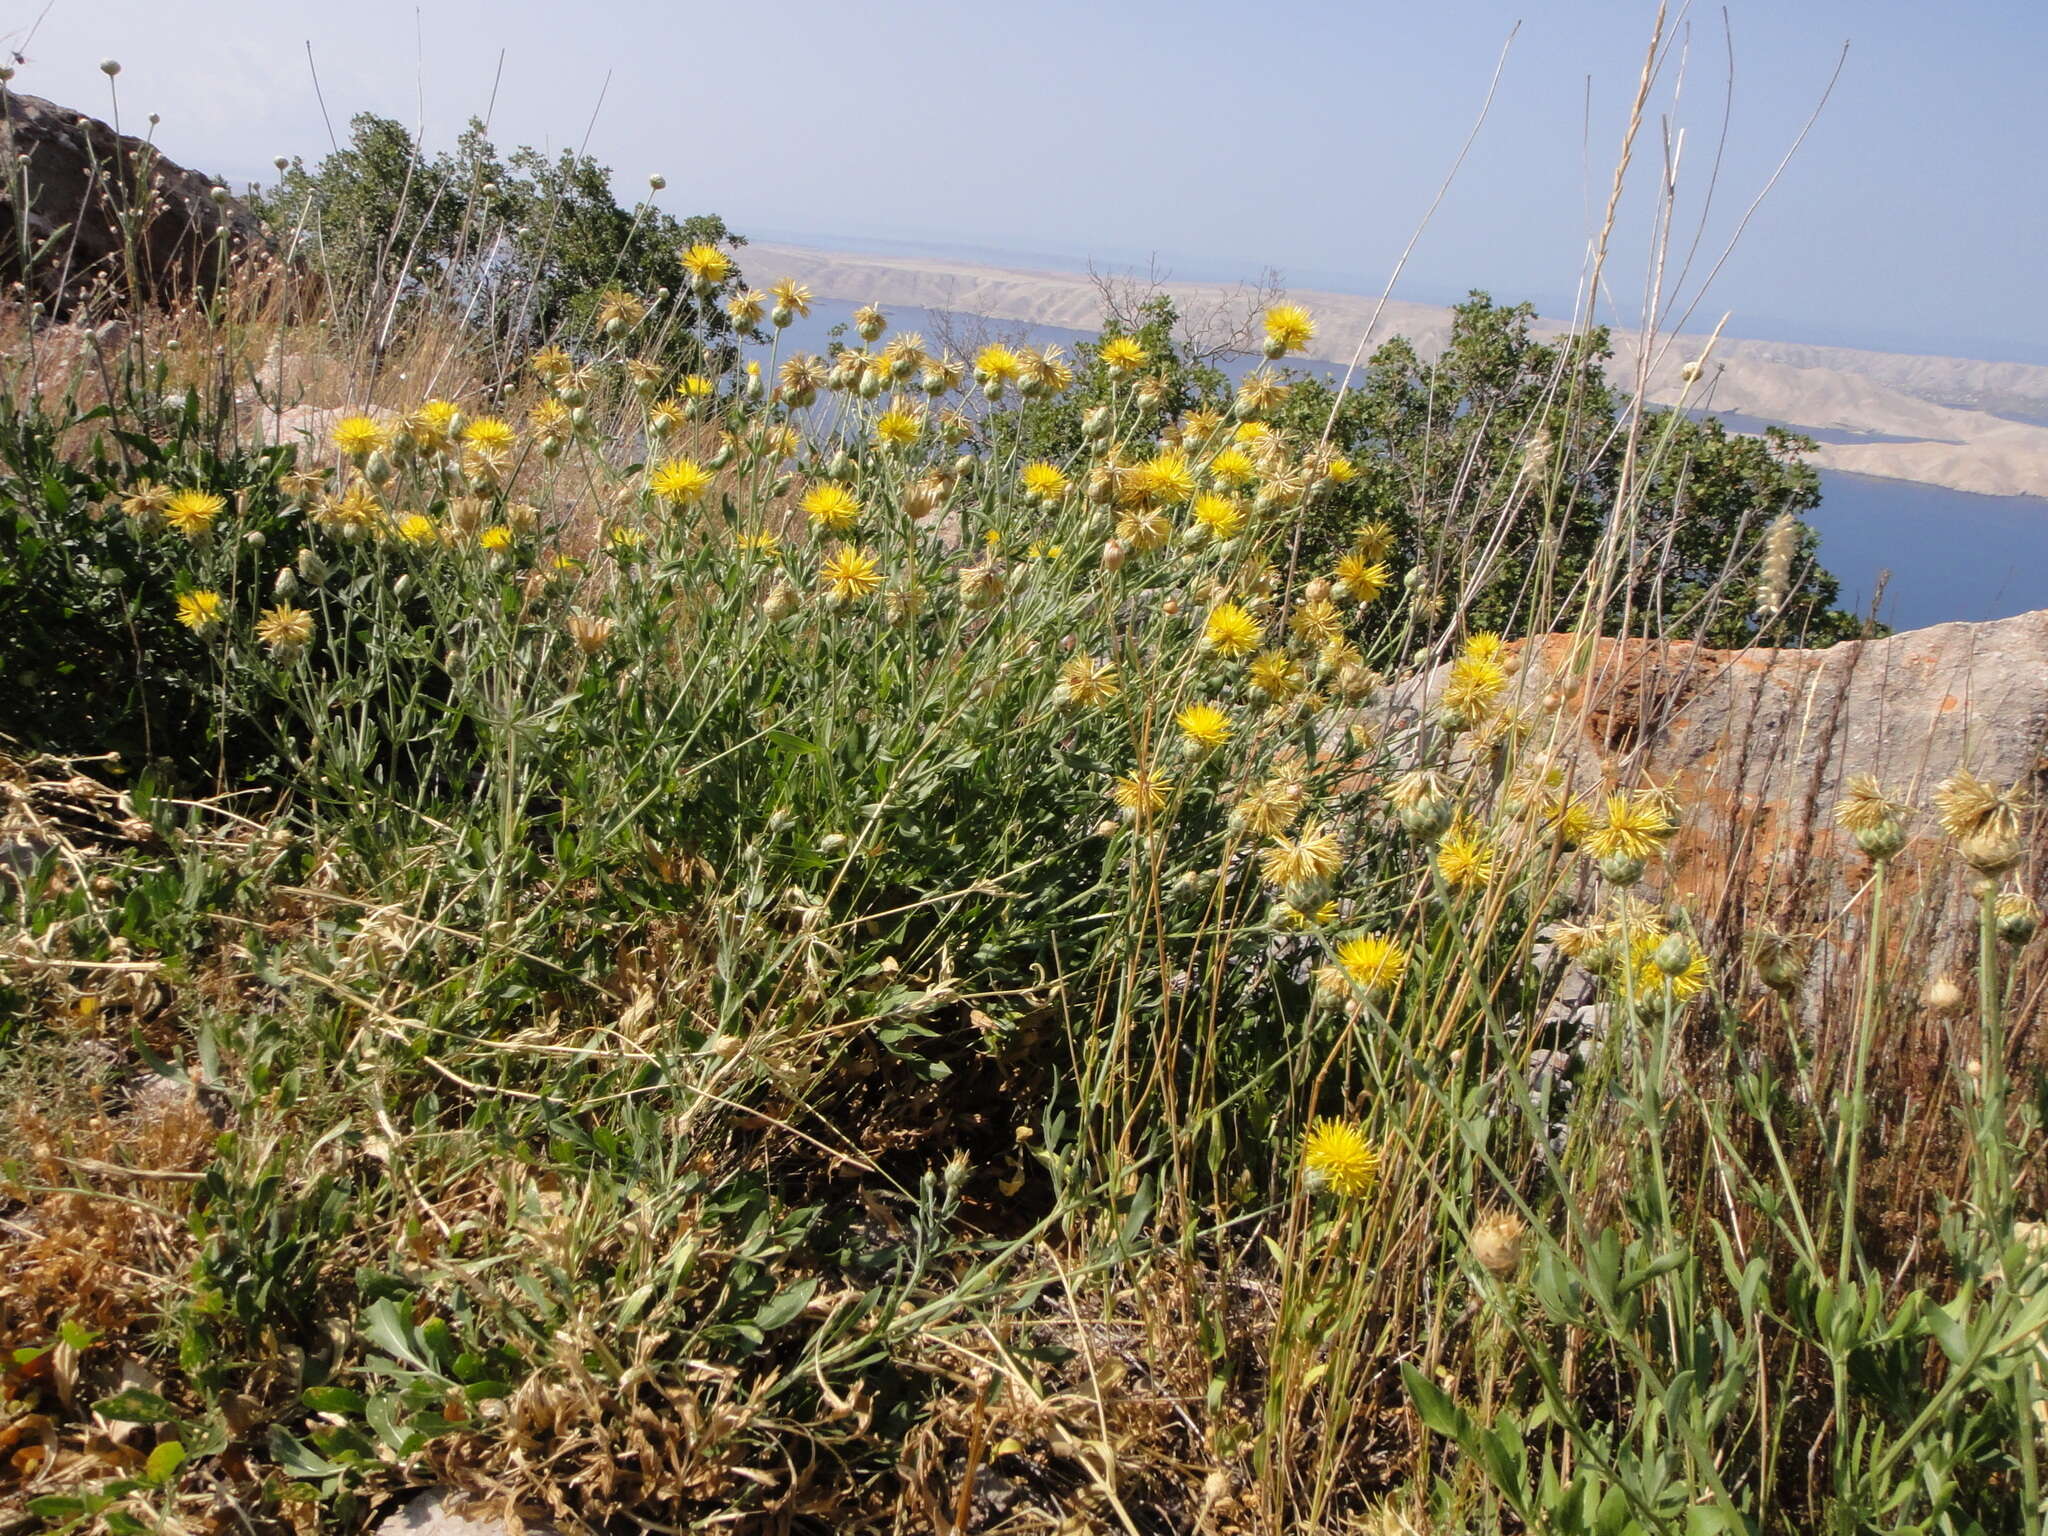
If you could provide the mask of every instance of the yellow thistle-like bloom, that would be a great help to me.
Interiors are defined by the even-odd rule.
[[[1076,654],[1067,660],[1062,669],[1060,681],[1054,691],[1055,702],[1091,707],[1105,703],[1117,696],[1120,690],[1116,666],[1084,654]]]
[[[359,538],[378,525],[383,518],[383,507],[365,483],[357,481],[348,485],[341,494],[324,496],[314,510],[313,519],[317,525],[345,539]]]
[[[1851,833],[1874,832],[1888,823],[1902,821],[1911,809],[1888,795],[1875,774],[1861,773],[1851,777],[1844,786],[1843,798],[1835,806],[1834,815],[1838,824]]]
[[[624,525],[613,525],[608,532],[608,541],[613,548],[622,551],[629,551],[637,549],[645,543],[645,534],[639,529]]]
[[[842,533],[853,527],[861,515],[862,507],[856,495],[845,487],[833,482],[821,482],[806,492],[798,505],[816,526],[828,532]]]
[[[176,599],[176,616],[179,623],[201,635],[208,633],[221,622],[223,611],[223,599],[219,593],[211,590],[192,590],[178,595]]]
[[[390,434],[385,426],[372,417],[358,415],[343,418],[334,427],[332,437],[335,445],[345,456],[360,461],[390,445]]]
[[[445,436],[459,413],[459,407],[455,402],[435,397],[423,403],[414,414],[414,423],[430,432]]]
[[[1315,599],[1299,605],[1290,616],[1289,625],[1298,637],[1311,644],[1324,645],[1343,640],[1343,619],[1341,613],[1329,599]]]
[[[1349,484],[1357,478],[1357,467],[1349,458],[1342,455],[1330,455],[1318,463],[1322,478],[1336,485]]]
[[[1034,461],[1026,466],[1021,474],[1021,483],[1026,493],[1048,501],[1057,501],[1065,495],[1068,488],[1068,477],[1057,467],[1045,461]]]
[[[1118,540],[1131,552],[1142,553],[1158,549],[1165,545],[1171,533],[1171,523],[1164,512],[1141,507],[1132,510],[1119,517],[1115,529]]]
[[[768,295],[756,289],[746,289],[733,295],[726,300],[725,309],[735,326],[746,329],[758,326],[766,314],[769,302]]]
[[[566,351],[559,347],[550,346],[537,351],[530,359],[528,365],[537,377],[551,384],[568,375],[574,368],[573,360]]]
[[[1489,710],[1507,689],[1509,680],[1507,672],[1498,662],[1486,657],[1463,655],[1452,661],[1440,698],[1441,707],[1469,721],[1475,721]]]
[[[1668,988],[1672,1000],[1682,1004],[1705,990],[1712,976],[1708,961],[1687,936],[1679,933],[1663,934],[1643,932],[1632,941],[1633,983],[1638,995],[1656,997]]]
[[[1268,369],[1262,367],[1249,374],[1240,382],[1235,397],[1239,410],[1248,415],[1260,415],[1269,413],[1284,402],[1291,387]]]
[[[573,425],[571,410],[558,399],[550,397],[537,402],[528,412],[528,424],[536,436],[543,438],[558,438],[568,435]]]
[[[882,579],[879,563],[872,554],[856,546],[840,544],[820,567],[820,577],[835,602],[844,603],[867,597],[880,587]]]
[[[1117,336],[1101,343],[1098,355],[1103,364],[1114,371],[1127,373],[1142,369],[1150,360],[1150,354],[1136,339],[1128,336]]]
[[[1336,951],[1337,963],[1351,983],[1370,994],[1382,994],[1396,988],[1403,978],[1409,963],[1408,953],[1397,941],[1384,934],[1354,936],[1338,945]]]
[[[1117,778],[1112,785],[1111,797],[1128,818],[1139,823],[1145,822],[1164,808],[1173,787],[1171,778],[1150,769],[1141,768],[1133,774]]]
[[[1241,489],[1256,478],[1257,470],[1253,460],[1243,449],[1233,446],[1223,450],[1209,462],[1208,473],[1216,483],[1228,489]]]
[[[1497,661],[1503,656],[1506,647],[1503,639],[1497,632],[1481,631],[1470,634],[1463,648],[1463,656],[1477,660]]]
[[[1595,826],[1594,814],[1578,797],[1559,794],[1551,797],[1541,808],[1544,825],[1564,848],[1580,848]]]
[[[1299,305],[1283,304],[1270,307],[1263,316],[1266,339],[1266,355],[1274,358],[1303,349],[1316,335],[1316,326],[1307,310]]]
[[[1231,814],[1231,823],[1250,836],[1260,838],[1274,837],[1284,832],[1299,813],[1306,799],[1305,789],[1297,780],[1284,776],[1275,776],[1241,795]]]
[[[1342,863],[1342,848],[1337,836],[1318,823],[1311,822],[1295,837],[1276,836],[1260,854],[1261,873],[1267,882],[1284,890],[1315,887],[1333,877]]]
[[[921,369],[927,360],[921,333],[911,332],[898,335],[885,346],[880,356],[881,367],[894,379],[903,380]]]
[[[484,550],[495,553],[504,551],[510,548],[513,542],[513,535],[511,529],[502,525],[494,525],[480,530],[477,537],[478,544]]]
[[[433,519],[421,513],[413,512],[402,517],[397,523],[396,534],[402,542],[415,545],[430,543],[437,539],[439,530]]]
[[[1194,703],[1180,710],[1175,717],[1175,724],[1185,740],[1195,747],[1205,750],[1212,750],[1226,744],[1231,734],[1231,727],[1228,717],[1219,709],[1207,703]]]
[[[1500,858],[1498,846],[1478,830],[1454,825],[1444,836],[1438,846],[1435,864],[1439,874],[1450,888],[1480,890],[1493,883],[1500,871]]]
[[[1220,412],[1206,407],[1198,407],[1187,411],[1181,420],[1181,438],[1184,444],[1200,445],[1216,435],[1224,425],[1224,418]]]
[[[797,317],[808,317],[813,296],[810,288],[791,277],[785,277],[771,286],[771,292],[778,306],[788,309]]]
[[[1225,657],[1236,658],[1251,654],[1258,648],[1263,637],[1263,627],[1243,606],[1226,601],[1211,609],[1205,621],[1200,647]]]
[[[1299,662],[1283,651],[1273,649],[1261,653],[1251,664],[1248,676],[1253,685],[1273,700],[1286,700],[1301,692],[1307,682]]]
[[[903,448],[913,445],[923,433],[924,425],[922,413],[900,406],[893,406],[876,419],[874,431],[877,442],[891,448]]]
[[[677,386],[678,394],[686,399],[701,401],[714,395],[716,391],[716,383],[712,378],[698,373],[684,376]]]
[[[1040,352],[1023,351],[1020,355],[1022,370],[1020,385],[1031,393],[1044,396],[1055,395],[1067,389],[1073,382],[1073,369],[1062,359],[1062,349],[1056,344],[1049,344]]]
[[[1282,905],[1277,918],[1281,925],[1292,931],[1301,932],[1314,928],[1324,928],[1337,921],[1341,914],[1337,901],[1327,900],[1313,907],[1306,907],[1288,903]]]
[[[1377,1149],[1356,1123],[1346,1120],[1322,1118],[1313,1123],[1303,1138],[1302,1163],[1311,1188],[1327,1188],[1342,1199],[1355,1199],[1367,1193],[1376,1181],[1381,1159]]]
[[[599,294],[595,318],[598,329],[609,331],[630,329],[646,318],[647,306],[636,296],[624,289],[615,286],[606,288]]]
[[[984,347],[977,353],[974,366],[977,377],[985,381],[1013,383],[1020,377],[1023,365],[1019,355],[1007,345],[996,343]]]
[[[1396,535],[1392,525],[1382,520],[1372,520],[1360,526],[1353,535],[1352,550],[1363,560],[1369,563],[1383,562],[1392,554],[1396,544]]]
[[[1212,493],[1202,493],[1195,498],[1193,509],[1194,523],[1210,538],[1220,543],[1234,538],[1244,527],[1246,516],[1242,505],[1232,498]]]
[[[226,502],[221,496],[195,489],[187,489],[176,493],[169,498],[161,513],[166,523],[188,538],[196,538],[206,533],[225,508]]]
[[[777,558],[781,552],[781,541],[774,532],[763,530],[741,531],[736,537],[736,546],[740,551],[770,560]]]
[[[1581,840],[1581,848],[1596,861],[1616,856],[1647,862],[1674,828],[1655,798],[1643,795],[1626,796],[1617,794],[1606,796],[1601,818]]]
[[[472,446],[491,450],[508,451],[517,445],[517,434],[514,428],[500,418],[485,416],[476,419],[466,424],[461,434],[462,442]]]
[[[2011,842],[2019,838],[2027,805],[2015,786],[1997,786],[1963,768],[1942,782],[1935,790],[1934,799],[1940,826],[1949,836],[1959,842],[1981,839]]]
[[[702,290],[714,288],[725,281],[733,274],[734,268],[731,259],[716,247],[706,242],[693,245],[681,254],[681,263],[695,285]]]
[[[1392,574],[1384,563],[1368,560],[1361,555],[1349,554],[1338,560],[1334,573],[1334,589],[1337,594],[1360,604],[1371,603],[1392,584]]]
[[[712,473],[692,459],[677,458],[660,463],[648,476],[647,487],[657,497],[675,508],[690,505],[703,498],[712,483]]]
[[[135,484],[121,503],[122,513],[140,527],[151,527],[163,514],[174,494],[171,489],[146,479]]]
[[[262,612],[255,626],[255,637],[270,649],[273,654],[281,657],[295,653],[309,643],[313,635],[314,621],[310,612],[285,603]]]
[[[1169,448],[1129,469],[1122,478],[1122,490],[1133,502],[1154,507],[1179,505],[1193,498],[1197,488],[1196,478],[1184,453]]]

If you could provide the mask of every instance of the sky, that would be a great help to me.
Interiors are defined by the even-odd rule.
[[[1256,6],[1210,0],[863,0],[778,0],[773,6],[669,0],[438,0],[430,7],[376,0],[48,0],[0,0],[0,44],[26,53],[13,86],[107,117],[114,109],[99,60],[119,58],[118,109],[128,132],[147,127],[170,157],[238,184],[268,175],[275,155],[319,156],[362,110],[394,117],[444,148],[472,115],[488,117],[499,146],[589,147],[628,203],[660,172],[670,213],[717,212],[739,232],[818,244],[872,242],[1159,269],[1178,278],[1245,278],[1270,267],[1294,285],[1378,293],[1423,219],[1485,102],[1504,45],[1508,54],[1484,124],[1403,274],[1398,296],[1441,303],[1475,287],[1569,314],[1603,210],[1657,11],[1653,0],[1270,0]],[[1702,329],[1729,314],[1728,334],[2048,363],[2048,183],[2039,160],[2048,135],[2048,5],[2039,0],[1727,0],[1724,7],[1675,6],[1613,241],[1602,313],[1624,327],[1640,321],[1668,146],[1678,159],[1666,287]],[[1751,212],[1841,64],[1831,97],[1762,205]]]

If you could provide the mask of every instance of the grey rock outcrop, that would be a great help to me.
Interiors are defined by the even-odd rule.
[[[61,316],[102,293],[116,304],[148,303],[167,305],[213,287],[224,266],[263,248],[264,236],[256,218],[232,198],[216,199],[212,179],[173,163],[151,144],[51,102],[0,87],[0,259],[0,281],[24,284],[30,296]],[[15,233],[26,230],[26,259]]]

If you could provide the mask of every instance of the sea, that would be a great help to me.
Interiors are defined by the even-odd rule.
[[[1819,536],[1818,559],[1840,581],[1840,606],[1898,629],[2007,617],[2048,606],[2048,498],[1982,496],[1907,481],[1823,471],[1821,504],[1809,517]],[[906,308],[890,310],[892,331],[918,330],[932,346],[944,339],[963,351],[988,338],[1071,346],[1088,333]],[[836,334],[852,345],[850,303],[821,301],[783,336],[779,352],[824,351]],[[1742,417],[1723,417],[1733,430],[1754,431],[1766,423]],[[1794,427],[1816,438],[1843,440],[1845,436]]]

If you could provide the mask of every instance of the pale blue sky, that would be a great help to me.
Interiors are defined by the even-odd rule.
[[[1402,0],[1398,3],[1051,0],[1003,6],[903,0],[783,0],[765,6],[626,0],[307,4],[299,0],[55,0],[31,42],[19,42],[44,0],[9,0],[0,23],[30,55],[17,87],[104,114],[100,57],[119,56],[123,126],[160,112],[157,139],[174,157],[239,181],[266,172],[276,153],[317,155],[328,142],[305,60],[310,39],[336,131],[359,109],[423,123],[437,145],[486,108],[503,50],[493,128],[500,143],[578,144],[611,76],[588,141],[630,201],[659,170],[670,212],[717,211],[742,232],[904,239],[1117,262],[1157,255],[1178,276],[1237,276],[1270,264],[1296,283],[1377,291],[1471,124],[1509,28],[1522,21],[1488,125],[1416,255],[1401,293],[1430,301],[1477,286],[1554,307],[1569,303],[1603,198],[1655,6],[1635,0]],[[2048,131],[2048,4],[1990,0],[1936,7],[1897,0],[1727,0],[1734,51],[1733,124],[1702,251],[1714,256],[1819,99],[1845,40],[1851,53],[1831,104],[1701,306],[1743,333],[2048,361],[2048,183],[2039,166]],[[1716,151],[1728,66],[1719,7],[1685,13],[1691,48],[1675,125],[1685,129],[1680,218],[1687,243]],[[1654,120],[1638,146],[1637,177],[1611,279],[1619,300],[1639,284],[1662,132]],[[1655,101],[1669,111],[1675,66]]]

